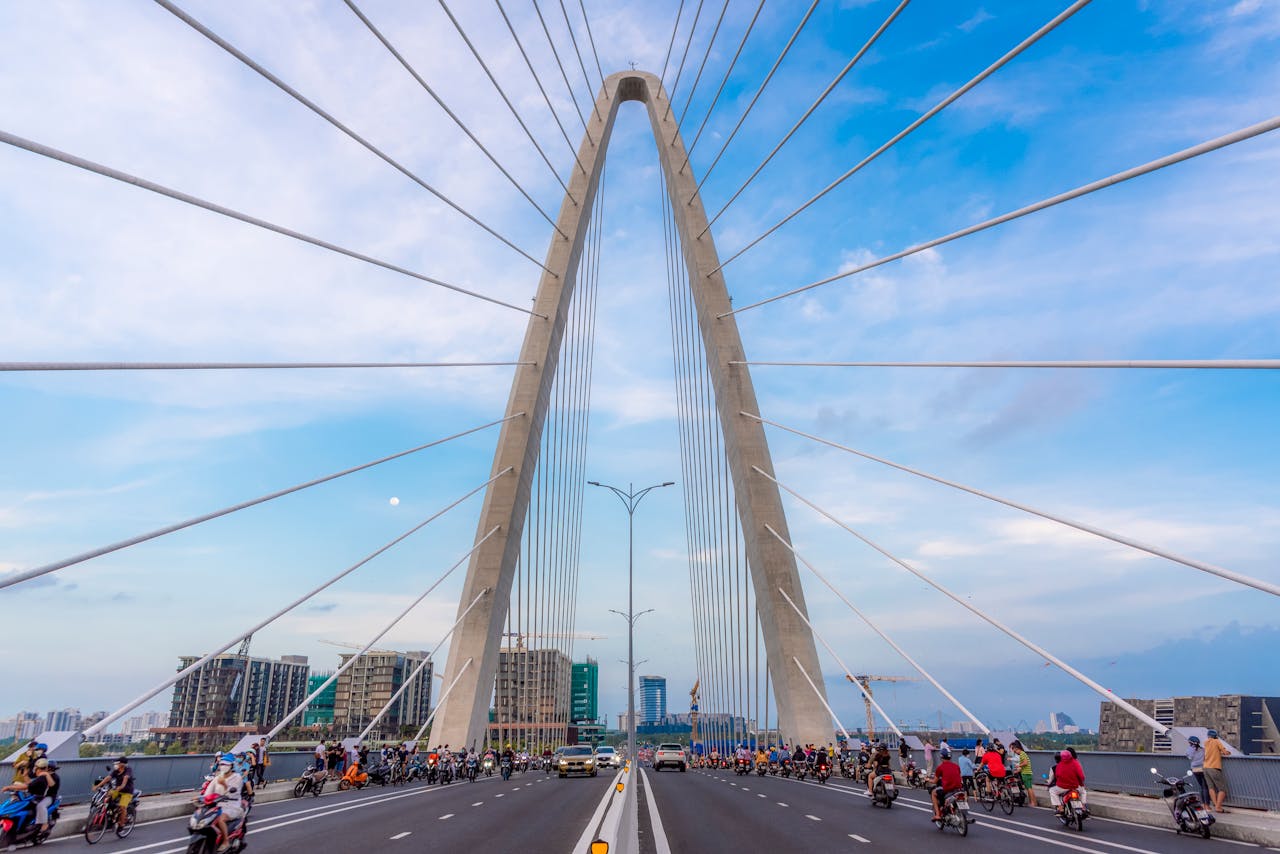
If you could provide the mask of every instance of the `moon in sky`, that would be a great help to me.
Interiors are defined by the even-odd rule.
[[[389,500],[390,505],[396,506],[400,503],[400,499],[397,497],[391,497]]]

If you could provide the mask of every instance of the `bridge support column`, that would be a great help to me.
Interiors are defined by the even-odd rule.
[[[793,660],[810,673],[820,673],[814,638],[778,591],[783,590],[807,614],[794,556],[765,529],[766,524],[790,541],[777,485],[753,473],[752,466],[774,472],[762,424],[739,414],[759,411],[747,366],[729,363],[746,361],[735,319],[721,316],[731,309],[727,292],[710,231],[698,238],[706,225],[706,214],[690,171],[680,172],[686,153],[660,80],[651,73],[628,71],[607,77],[578,155],[587,172],[575,171],[557,223],[568,239],[554,237],[537,293],[535,311],[546,318],[532,317],[519,358],[526,364],[517,368],[506,415],[526,414],[503,425],[492,470],[495,474],[511,465],[514,474],[495,481],[488,489],[477,530],[477,540],[497,525],[501,530],[473,554],[458,613],[485,587],[495,591],[465,616],[455,635],[444,682],[460,681],[437,717],[431,743],[457,745],[483,741],[516,564],[566,317],[572,297],[581,253],[617,109],[622,101],[635,100],[646,104],[689,272],[692,293],[716,400],[776,696],[780,731],[786,740],[824,744],[832,739],[833,725],[820,697],[811,690]],[[471,659],[479,665],[461,673],[462,663]]]

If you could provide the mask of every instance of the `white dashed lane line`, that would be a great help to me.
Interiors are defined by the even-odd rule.
[[[789,806],[789,805],[783,802],[777,802],[777,805],[784,808]]]
[[[498,793],[500,794],[496,794],[495,797],[498,798],[504,797],[504,793]]]
[[[454,814],[450,813],[451,814],[447,814],[440,816],[438,820],[446,820],[452,817],[453,817]]]
[[[764,798],[768,797],[764,794],[762,793],[757,795],[760,798]]]
[[[870,840],[866,838],[856,834],[848,834],[850,838],[862,843],[869,844]]]
[[[390,837],[391,840],[398,840],[406,837],[411,835],[411,831],[406,831]]]
[[[822,819],[813,815],[807,814],[806,813],[805,817],[810,820],[815,821],[822,821]]]
[[[483,802],[476,802],[471,805],[473,807],[477,807],[483,804]]]

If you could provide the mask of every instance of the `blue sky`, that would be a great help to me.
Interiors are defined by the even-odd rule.
[[[749,357],[800,360],[1271,358],[1279,357],[1280,145],[1272,134],[738,317]],[[524,316],[357,263],[6,147],[0,155],[0,329],[6,360],[506,360],[516,358]],[[1280,533],[1277,378],[1266,372],[1013,372],[759,368],[754,375],[763,413],[786,424],[1275,582]],[[1280,83],[1280,7],[1268,2],[1095,2],[725,271],[740,306],[1272,116]],[[32,2],[0,6],[0,93],[4,129],[522,305],[533,295],[537,271],[167,13],[146,3]],[[0,571],[30,567],[486,422],[502,414],[511,373],[499,369],[0,376]],[[1276,691],[1275,677],[1244,652],[1277,627],[1272,598],[773,431],[769,437],[779,478],[1075,663],[1096,663],[1117,692]],[[7,656],[0,670],[10,708],[111,708],[324,575],[335,573],[488,477],[494,431],[0,592],[7,613],[54,612],[58,631],[39,656]],[[183,7],[540,258],[550,230],[340,3],[208,2]],[[1065,7],[1066,2],[968,3],[916,0],[712,230],[726,258]],[[677,479],[680,471],[654,146],[640,106],[623,106],[610,150],[588,473],[608,482]],[[794,542],[989,722],[1036,721],[1055,709],[1094,722],[1095,697],[788,499]],[[301,653],[331,667],[339,650],[319,640],[361,642],[470,547],[480,500],[474,499],[254,640],[259,654]],[[367,0],[363,8],[547,210],[557,210],[561,191],[436,6]],[[715,212],[896,4],[824,1],[703,189]],[[668,675],[673,707],[692,680],[682,497],[675,489],[649,498],[639,519],[637,606],[659,608],[638,625],[645,671]],[[578,629],[609,636],[576,648],[601,660],[602,709],[625,708],[623,623],[606,610],[626,604],[621,512],[609,495],[587,495]],[[769,2],[691,160],[701,176],[808,4]],[[661,67],[677,4],[586,3],[605,70]],[[493,6],[461,2],[455,11],[565,176],[571,158]],[[812,618],[855,670],[906,674],[908,667],[807,577]],[[1221,646],[1212,686],[1173,670],[1162,682],[1109,662],[1148,662],[1196,640]],[[385,646],[429,647],[453,620],[461,573],[394,631]],[[685,126],[697,127],[756,4],[733,0]],[[575,119],[529,4],[506,4],[573,136]],[[897,718],[959,718],[929,688],[885,689]],[[862,706],[845,684],[828,681],[836,710],[850,727]],[[707,3],[689,57],[701,60],[719,3]],[[129,648],[119,665],[103,665],[103,637]],[[587,89],[570,67],[584,112]]]

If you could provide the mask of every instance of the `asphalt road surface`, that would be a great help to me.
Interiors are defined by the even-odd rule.
[[[311,854],[382,852],[458,851],[519,852],[565,854],[573,848],[615,775],[607,770],[595,778],[572,777],[564,780],[538,773],[514,774],[507,783],[497,776],[443,786],[420,783],[339,793],[332,788],[319,798],[309,797],[261,804],[252,811],[247,852],[287,852]],[[126,840],[109,835],[92,847],[92,854],[177,854],[187,849],[187,816],[140,824]],[[89,849],[81,835],[47,843],[44,849],[52,853]]]
[[[930,821],[931,811],[925,790],[904,790],[890,810],[870,805],[863,786],[835,777],[825,784],[752,774],[740,777],[730,771],[690,771],[683,774],[645,769],[644,795],[652,794],[672,854],[717,854],[721,852],[937,852],[944,851],[1019,852],[1090,852],[1094,854],[1228,854],[1243,847],[1266,850],[1242,843],[1176,836],[1171,822],[1168,831],[1099,818],[1088,819],[1082,832],[1064,830],[1049,809],[1018,808],[1008,817],[997,806],[991,815],[975,801],[972,814],[978,819],[964,839],[951,829],[942,834]],[[665,854],[653,830],[646,803],[639,808],[643,851]]]

